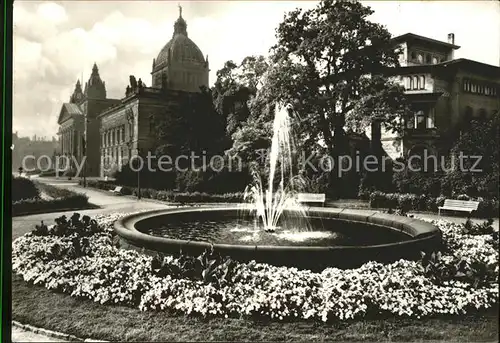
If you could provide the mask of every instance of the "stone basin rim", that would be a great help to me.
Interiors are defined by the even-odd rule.
[[[312,218],[320,216],[326,219],[337,220],[344,220],[368,224],[374,226],[380,226],[406,234],[410,239],[399,242],[361,246],[285,246],[263,245],[214,244],[201,241],[176,239],[149,235],[138,230],[135,226],[138,222],[160,216],[173,214],[228,211],[244,211],[249,209],[248,205],[243,204],[228,206],[206,206],[183,208],[169,208],[136,213],[124,217],[114,222],[114,230],[120,237],[130,242],[137,243],[141,246],[146,243],[180,247],[185,246],[208,248],[212,246],[216,249],[233,249],[245,251],[256,250],[262,251],[266,250],[283,251],[310,251],[357,250],[380,249],[405,245],[410,245],[441,239],[441,231],[432,224],[413,218],[386,214],[371,210],[346,209],[317,207],[308,207],[307,216]]]

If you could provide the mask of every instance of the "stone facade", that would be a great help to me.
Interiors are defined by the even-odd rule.
[[[58,118],[59,130],[59,154],[75,158],[80,164],[84,157],[86,161],[84,171],[86,176],[99,176],[100,164],[99,125],[97,118],[98,114],[107,108],[116,104],[119,100],[106,98],[106,93],[105,84],[100,78],[97,65],[94,64],[91,76],[85,86],[85,90],[83,92],[79,80],[77,81],[69,102],[63,104]]]
[[[140,78],[137,82],[134,76],[130,76],[130,85],[126,87],[125,97],[120,100],[107,98],[105,83],[100,79],[97,66],[93,67],[92,73],[83,92],[79,80],[68,103],[63,104],[58,121],[60,127],[59,134],[61,145],[60,154],[76,157],[78,161],[86,157],[86,176],[101,176],[112,175],[118,165],[143,151],[153,151],[159,143],[155,141],[154,118],[171,115],[179,110],[180,104],[188,98],[197,101],[191,95],[199,94],[204,87],[208,88],[209,65],[198,47],[187,35],[187,24],[182,17],[182,8],[179,17],[175,23],[173,37],[164,47],[153,61],[152,76],[152,87],[146,87]]]
[[[202,87],[208,87],[208,77],[209,71],[208,64],[200,50],[187,36],[187,25],[181,14],[174,25],[174,33],[173,37],[160,52],[157,58],[153,61],[152,78],[152,87],[146,87],[141,80],[136,81],[134,76],[130,77],[131,84],[127,87],[125,97],[114,106],[100,113],[98,117],[99,125],[99,144],[100,166],[100,177],[112,176],[119,166],[124,164],[132,157],[139,154],[144,155],[149,152],[153,155],[156,147],[160,144],[155,140],[155,118],[177,114],[182,102],[188,98],[192,100],[193,105],[196,100],[192,97],[200,93]]]
[[[400,57],[401,67],[393,72],[392,77],[404,87],[413,114],[406,118],[402,118],[403,134],[397,135],[381,128],[381,143],[387,154],[393,158],[401,157],[426,149],[428,153],[436,155],[447,154],[462,129],[466,128],[468,122],[474,117],[480,118],[490,116],[500,109],[500,68],[467,59],[453,59],[453,51],[461,47],[454,44],[454,34],[448,34],[448,42],[441,42],[413,34],[408,34],[394,38],[394,42],[402,48]]]

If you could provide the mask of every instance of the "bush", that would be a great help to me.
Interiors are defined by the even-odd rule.
[[[409,211],[427,211],[436,212],[438,211],[438,207],[443,206],[444,202],[447,197],[441,196],[436,198],[423,195],[390,193],[386,194],[379,191],[375,191],[370,194],[369,200],[371,208],[383,208],[398,209],[405,213]],[[478,201],[479,203],[477,211],[473,212],[473,215],[486,218],[498,216],[499,206],[499,201],[495,199],[472,198],[466,195],[460,195],[454,198],[460,200],[467,200]]]
[[[29,199],[40,199],[40,192],[33,181],[29,179],[22,177],[16,177],[12,176],[12,191],[11,198],[12,202],[16,202]]]
[[[84,194],[76,194],[62,198],[53,199],[49,200],[41,199],[30,199],[18,201],[12,204],[12,216],[20,215],[24,215],[32,213],[40,213],[53,211],[65,209],[74,209],[87,208],[89,205],[88,196]]]
[[[39,182],[35,181],[34,183],[36,184],[37,188],[49,196],[56,199],[61,198],[67,198],[72,196],[76,193],[72,191],[67,189],[57,187],[52,185],[44,184],[43,182]]]
[[[218,203],[232,203],[243,202],[243,193],[241,192],[218,194],[214,194],[202,192],[177,192],[170,190],[158,190],[147,188],[141,188],[141,197],[168,202],[181,203],[209,203],[213,202]],[[111,190],[115,188],[117,184],[110,182],[95,180],[87,180],[87,186],[106,190]],[[122,186],[122,194],[128,195],[131,194],[137,196],[137,187]],[[83,183],[80,180],[80,185]]]

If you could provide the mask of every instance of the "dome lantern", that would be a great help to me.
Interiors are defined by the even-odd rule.
[[[187,25],[186,21],[182,18],[182,8],[179,4],[179,17],[174,24],[174,36],[178,34],[181,34],[187,36]]]

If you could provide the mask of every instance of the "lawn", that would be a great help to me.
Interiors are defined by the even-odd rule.
[[[498,307],[485,312],[462,316],[453,316],[418,320],[397,318],[375,319],[327,324],[305,321],[285,322],[260,321],[245,319],[204,319],[160,312],[142,312],[137,309],[120,306],[111,306],[103,305],[86,300],[79,300],[64,294],[55,293],[42,287],[29,285],[18,276],[13,276],[12,301],[12,318],[17,321],[82,337],[89,337],[96,339],[130,341],[273,341],[281,340],[294,341],[385,341],[389,340],[398,341],[440,341],[456,342],[485,341],[498,341]]]

